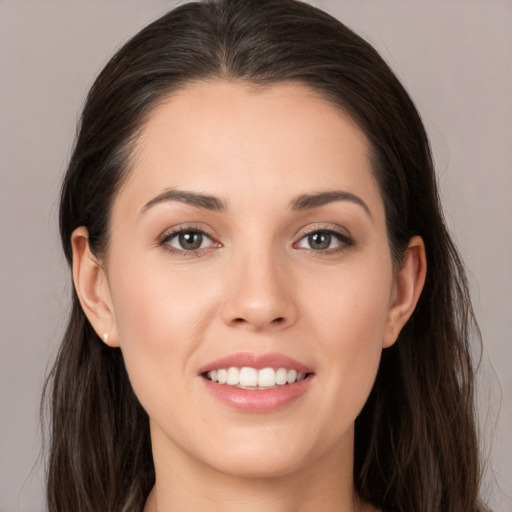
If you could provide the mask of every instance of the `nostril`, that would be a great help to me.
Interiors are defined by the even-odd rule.
[[[283,317],[277,317],[270,322],[271,324],[275,324],[279,325],[285,322],[285,318]],[[233,319],[233,323],[238,324],[243,324],[247,323],[247,320],[241,317],[238,317]]]

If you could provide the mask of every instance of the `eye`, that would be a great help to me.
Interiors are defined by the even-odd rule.
[[[168,234],[162,239],[161,244],[162,245],[172,252],[189,252],[198,251],[213,246],[214,243],[210,236],[200,230],[194,229],[185,229],[181,228]]]
[[[296,245],[296,247],[316,251],[336,251],[336,249],[342,249],[354,244],[351,238],[344,234],[331,229],[323,229],[321,230],[316,230],[309,233],[302,237]]]

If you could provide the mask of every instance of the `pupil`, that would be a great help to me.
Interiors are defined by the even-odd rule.
[[[201,247],[202,241],[202,234],[195,232],[186,232],[179,235],[179,242],[182,248],[189,250],[197,249]]]
[[[309,236],[309,242],[311,247],[315,249],[325,249],[329,248],[331,241],[331,235],[327,233],[315,233]]]

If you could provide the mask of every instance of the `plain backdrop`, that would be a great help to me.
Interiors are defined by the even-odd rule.
[[[116,47],[145,24],[177,4],[170,1],[0,0],[0,512],[39,512],[44,510],[43,465],[40,455],[39,399],[47,366],[55,354],[66,320],[70,284],[57,237],[57,199],[60,183],[72,145],[77,117],[89,85]],[[484,352],[479,375],[479,406],[484,450],[489,456],[483,493],[498,512],[512,511],[512,201],[512,2],[508,0],[449,0],[367,1],[321,0],[314,3],[338,17],[375,45],[399,76],[417,104],[431,137],[447,222],[469,268],[474,303],[483,334]]]

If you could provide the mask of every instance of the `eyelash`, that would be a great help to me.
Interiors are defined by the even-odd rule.
[[[311,251],[317,255],[329,255],[343,252],[351,247],[355,246],[355,241],[344,231],[330,226],[328,227],[318,227],[303,232],[298,242],[293,244],[293,248],[302,249],[297,245],[305,239],[315,234],[325,234],[336,239],[340,245],[334,248],[322,250],[315,250],[311,248],[305,248],[303,249]]]
[[[196,257],[201,255],[212,247],[221,247],[221,244],[215,240],[203,230],[197,227],[191,226],[181,226],[177,228],[167,232],[160,238],[159,245],[161,246],[167,251],[173,254],[183,257]],[[170,242],[177,237],[186,234],[197,234],[212,240],[208,247],[201,247],[197,249],[188,250],[176,248],[170,245]]]
[[[223,245],[203,230],[197,227],[191,226],[181,226],[168,232],[167,232],[160,238],[159,243],[165,250],[173,254],[183,257],[196,257],[201,256],[204,252],[209,250],[213,247],[220,247]],[[355,241],[345,232],[331,227],[323,227],[309,230],[302,233],[298,241],[293,244],[294,249],[304,249],[320,255],[328,255],[336,253],[340,253],[355,245]],[[180,235],[186,234],[192,234],[204,236],[212,242],[206,247],[201,247],[189,250],[176,248],[170,245],[171,241]],[[341,246],[333,248],[321,250],[300,247],[299,245],[304,239],[316,234],[323,234],[335,238]]]

